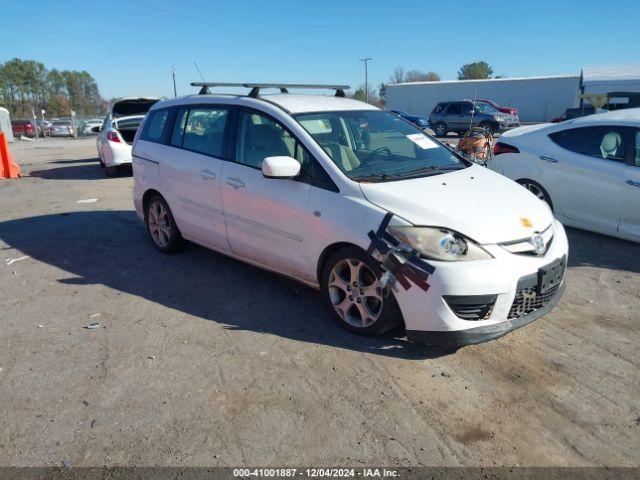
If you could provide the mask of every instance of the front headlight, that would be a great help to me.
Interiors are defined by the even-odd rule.
[[[499,122],[503,122],[505,121],[504,118],[498,115],[494,115],[494,120]]]
[[[389,231],[402,243],[414,249],[422,255],[430,259],[444,261],[461,261],[484,260],[493,258],[488,252],[471,240],[463,237],[456,233],[443,228],[429,227],[389,227]]]

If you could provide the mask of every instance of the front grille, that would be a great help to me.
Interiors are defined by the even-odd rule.
[[[551,225],[549,227],[539,234],[543,237],[545,248],[544,252],[538,253],[535,249],[532,242],[532,237],[518,240],[501,243],[501,246],[511,253],[522,255],[532,255],[537,256],[546,254],[552,243],[554,238],[554,231]]]
[[[443,296],[451,310],[461,319],[471,321],[486,320],[491,316],[497,295],[483,295],[479,296]]]
[[[559,285],[553,287],[543,294],[537,293],[537,286],[518,289],[515,298],[508,315],[508,319],[512,320],[534,312],[546,306],[554,296],[560,287]]]

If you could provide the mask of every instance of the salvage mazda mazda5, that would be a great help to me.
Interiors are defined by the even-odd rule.
[[[210,94],[210,88],[231,85],[202,82],[200,94],[153,104],[137,133],[133,147],[134,205],[155,247],[166,254],[177,249],[185,239],[249,263],[288,276],[320,289],[324,300],[336,320],[349,331],[365,335],[381,334],[403,324],[409,339],[435,345],[457,346],[494,339],[551,311],[563,293],[568,251],[567,235],[546,204],[514,182],[458,156],[419,129],[398,116],[344,96],[345,85],[240,84],[251,89],[248,95]],[[336,95],[304,95],[287,93],[291,88],[331,89]],[[280,94],[263,95],[266,88],[279,88]]]

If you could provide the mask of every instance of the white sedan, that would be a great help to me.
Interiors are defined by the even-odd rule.
[[[132,163],[132,144],[139,126],[147,112],[159,99],[155,97],[126,97],[114,102],[110,112],[101,127],[93,127],[92,131],[98,131],[97,143],[98,155],[101,166],[105,168],[107,177],[116,175],[119,166]]]
[[[487,164],[492,169],[518,182],[550,205],[556,217],[566,225],[634,241],[640,242],[640,108],[636,108],[591,115],[555,124],[545,124],[518,128],[504,133],[494,148],[495,157]]]

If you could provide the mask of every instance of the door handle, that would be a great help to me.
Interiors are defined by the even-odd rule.
[[[237,189],[241,188],[245,186],[244,182],[238,178],[234,177],[228,177],[226,183],[230,185],[235,189]]]
[[[546,161],[552,163],[558,163],[558,160],[555,159],[550,157],[544,156],[539,156],[540,159],[544,161]]]
[[[216,174],[210,170],[208,169],[204,169],[199,172],[201,176],[204,180],[212,180],[216,179]]]
[[[632,180],[626,180],[626,184],[637,187],[640,187],[640,182],[636,182]]]

